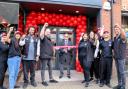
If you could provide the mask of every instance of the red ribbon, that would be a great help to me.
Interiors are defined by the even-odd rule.
[[[54,46],[54,49],[66,48],[78,48],[78,46]]]

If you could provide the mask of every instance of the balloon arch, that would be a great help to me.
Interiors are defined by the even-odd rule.
[[[37,30],[38,28],[38,24],[44,24],[46,22],[50,24],[48,25],[60,26],[71,27],[75,27],[76,29],[75,28],[76,34],[76,45],[80,44],[79,43],[80,38],[81,34],[82,33],[86,32],[86,25],[87,27],[86,22],[86,16],[80,16],[82,15],[78,16],[74,16],[61,14],[51,14],[47,13],[35,12],[30,12],[26,17],[26,30],[24,31],[27,31],[30,26],[34,26]],[[19,26],[18,30],[22,32],[24,32],[23,29],[23,23],[22,25],[23,20],[23,16],[20,15],[19,18]],[[82,71],[82,69],[79,63],[78,58],[77,56],[76,61],[76,70],[78,71]]]

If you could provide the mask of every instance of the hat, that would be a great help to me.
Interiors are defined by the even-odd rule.
[[[15,31],[15,36],[17,34],[22,35],[20,31]]]
[[[1,34],[1,37],[6,36],[8,35],[4,32],[4,33]]]

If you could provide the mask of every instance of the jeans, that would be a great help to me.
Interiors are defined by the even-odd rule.
[[[14,85],[15,86],[18,75],[20,67],[21,57],[17,56],[13,56],[15,57],[8,58],[8,63],[7,61],[9,73],[9,89],[14,89]]]
[[[92,61],[83,60],[83,67],[84,77],[86,82],[89,83],[90,74],[90,70],[92,62]]]
[[[28,83],[29,82],[28,77],[29,71],[30,73],[30,77],[31,83],[35,82],[35,67],[36,61],[34,60],[23,60],[22,63],[23,63],[23,67],[24,79],[24,83]]]
[[[116,59],[115,61],[117,70],[118,84],[120,86],[121,86],[125,87],[126,83],[126,79],[125,70],[125,60],[123,59]]]

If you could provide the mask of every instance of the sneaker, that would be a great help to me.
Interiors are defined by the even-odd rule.
[[[126,88],[122,86],[118,89],[124,89]]]
[[[89,83],[85,83],[85,87],[88,87],[89,85]]]
[[[53,79],[48,82],[53,83],[57,83],[59,82]]]
[[[48,83],[44,81],[43,80],[42,85],[47,86],[48,86]]]
[[[70,75],[67,76],[70,80],[71,76]]]
[[[104,85],[104,83],[100,83],[99,87],[103,87]]]
[[[80,83],[85,83],[87,81],[84,80]]]
[[[31,82],[31,84],[33,87],[37,87],[37,83],[35,82]]]
[[[100,82],[98,78],[96,81],[96,85],[97,84]]]
[[[89,81],[92,81],[93,80],[92,76]]]
[[[111,84],[106,84],[107,87],[112,88]]]
[[[60,80],[63,76],[59,76]]]
[[[27,88],[28,84],[29,83],[24,83],[23,86],[23,88]]]
[[[113,89],[120,89],[121,86],[117,85],[118,86],[113,87]]]
[[[0,89],[8,89],[2,86],[1,88],[0,86]]]
[[[19,85],[15,85],[14,88],[20,88],[20,86]]]

